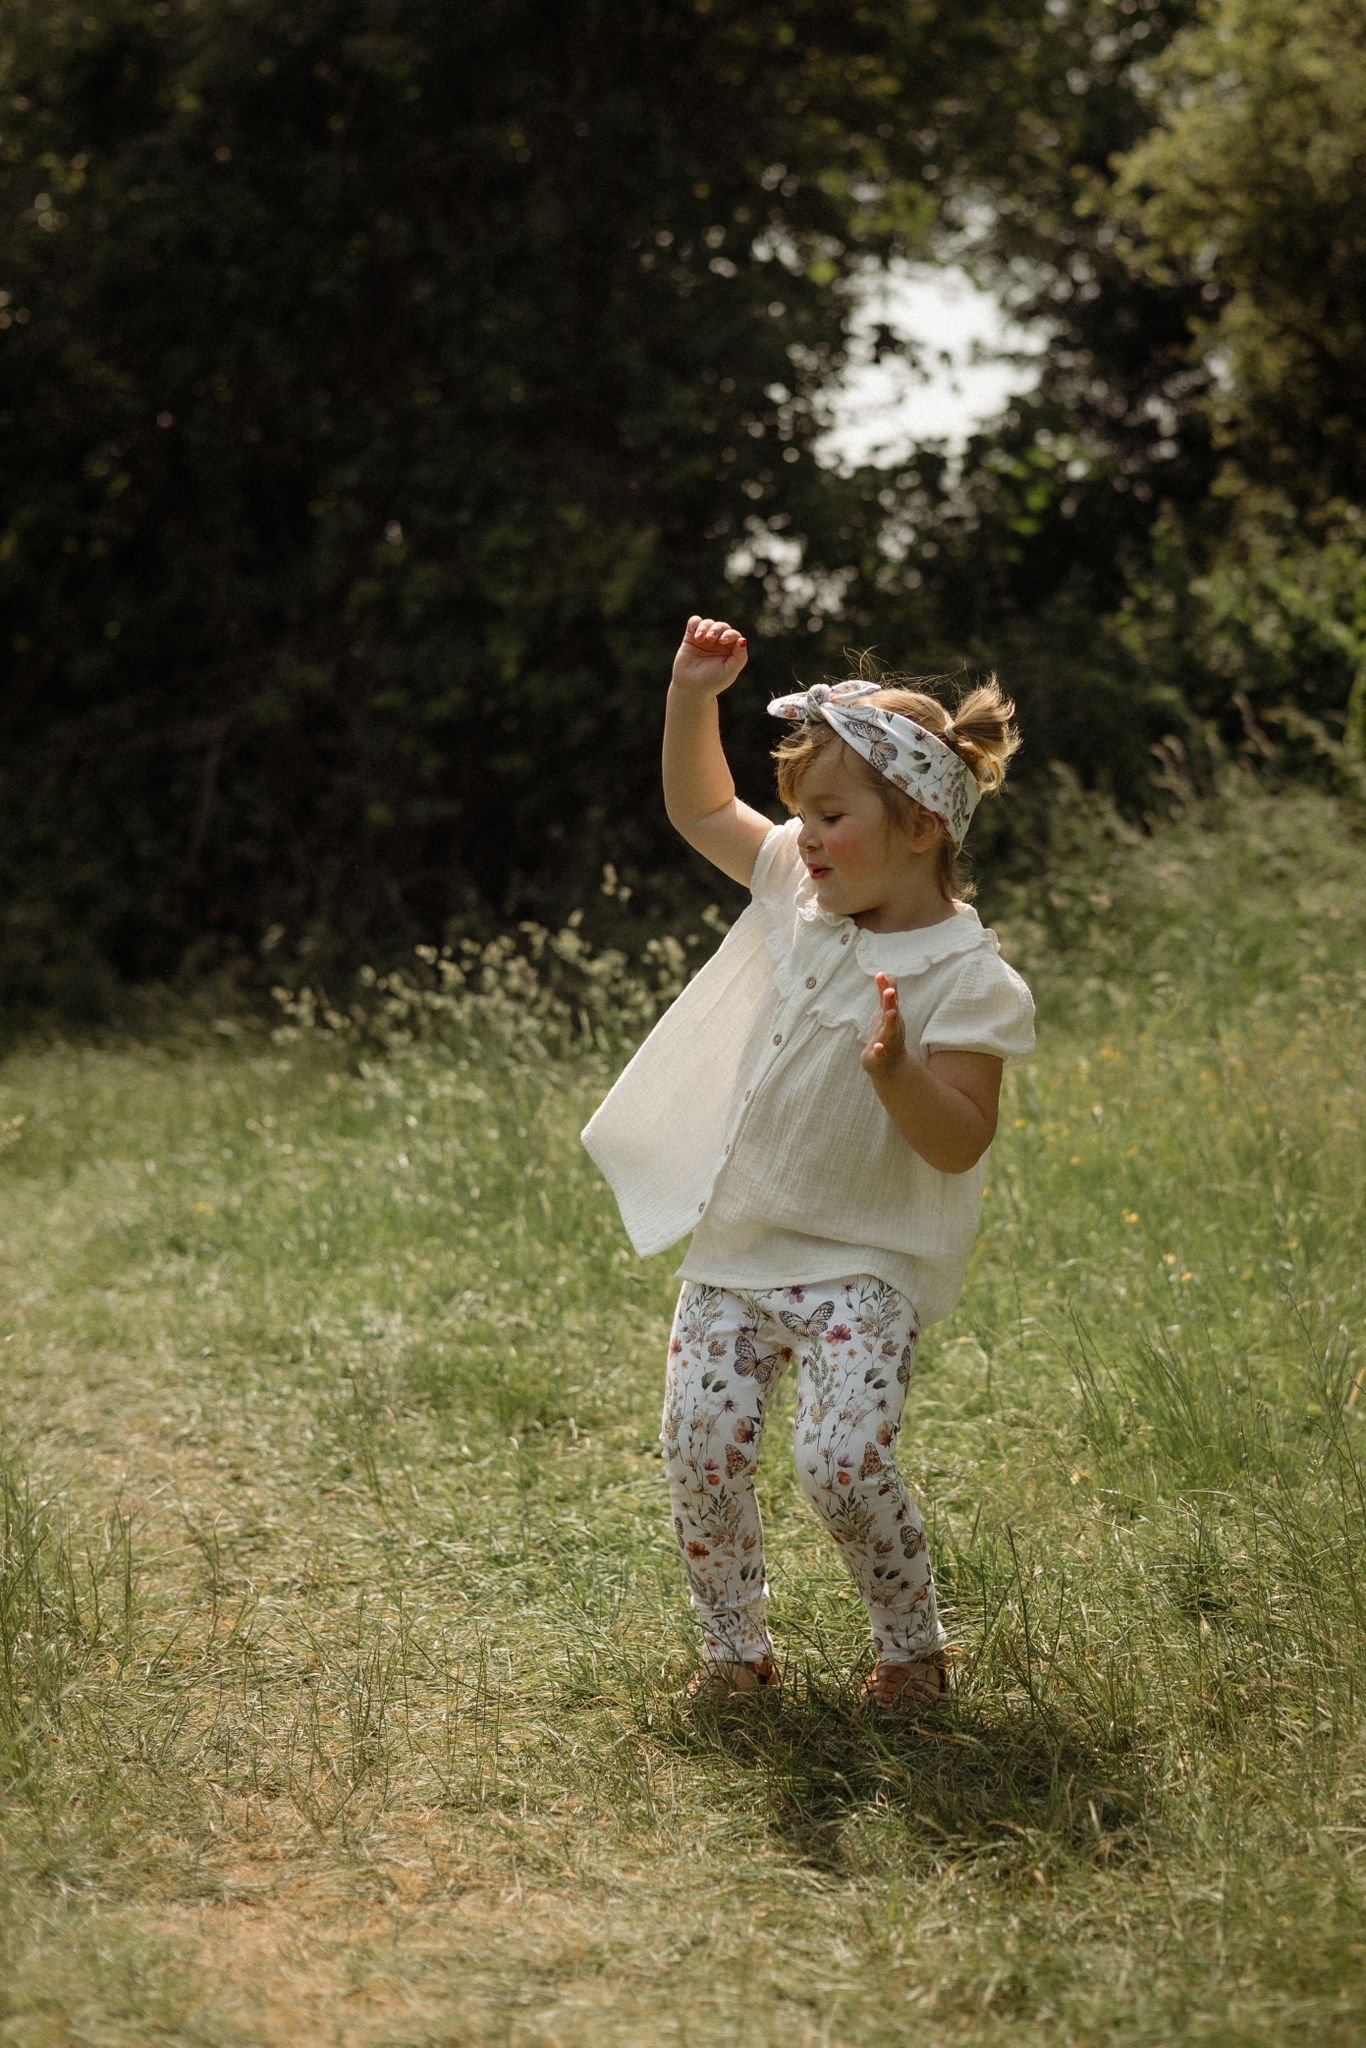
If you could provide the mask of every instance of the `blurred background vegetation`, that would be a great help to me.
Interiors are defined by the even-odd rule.
[[[553,10],[516,0],[9,0],[0,27],[0,632],[9,672],[0,709],[0,896],[7,1015],[104,1016],[127,984],[277,981],[290,963],[325,976],[594,903],[615,938],[707,901],[709,878],[672,844],[654,790],[662,692],[681,621],[696,608],[745,623],[758,684],[728,720],[736,769],[757,796],[767,786],[765,690],[838,672],[850,647],[921,672],[997,667],[1019,702],[1026,740],[1016,796],[981,839],[988,861],[1037,865],[1059,790],[1055,764],[1137,824],[1205,785],[1228,751],[1254,755],[1265,774],[1359,788],[1365,706],[1366,15],[1348,0],[654,0]],[[890,465],[835,469],[816,452],[868,280],[892,262],[963,265],[1046,343],[1036,384],[960,449],[920,444]],[[630,894],[601,897],[605,862]]]

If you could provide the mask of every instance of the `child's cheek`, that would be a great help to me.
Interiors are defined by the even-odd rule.
[[[869,863],[870,853],[867,834],[857,829],[839,829],[827,838],[827,850],[831,858],[851,877]]]

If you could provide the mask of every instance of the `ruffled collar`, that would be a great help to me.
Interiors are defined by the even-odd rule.
[[[893,975],[914,972],[944,958],[985,945],[998,952],[999,946],[995,933],[982,925],[975,909],[966,905],[960,912],[937,923],[912,930],[882,933],[858,928],[845,916],[820,908],[809,883],[804,877],[797,890],[797,914],[805,922],[843,931],[847,927],[856,933],[855,957],[870,974],[880,971]]]
[[[996,934],[983,926],[975,910],[968,906],[961,912],[934,925],[908,931],[882,933],[859,928],[855,952],[860,963],[870,974],[882,971],[894,977],[919,970],[945,958],[985,946],[998,952]]]

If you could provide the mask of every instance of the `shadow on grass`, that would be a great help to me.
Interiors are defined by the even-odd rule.
[[[871,1818],[899,1822],[903,1837],[918,1841],[940,1861],[1011,1848],[1032,1864],[1057,1851],[1098,1861],[1143,1855],[1150,1791],[1134,1747],[1137,1730],[1113,1730],[1101,1742],[1057,1713],[1030,1703],[950,1695],[933,1712],[868,1705],[828,1674],[793,1672],[777,1695],[750,1695],[717,1709],[693,1710],[681,1702],[652,1732],[678,1751],[755,1774],[776,1830],[803,1861],[832,1875],[866,1874],[866,1854],[849,1855],[845,1838],[850,1824]]]

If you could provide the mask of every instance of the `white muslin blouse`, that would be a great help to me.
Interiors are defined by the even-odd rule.
[[[773,1288],[867,1272],[892,1284],[911,1301],[923,1325],[944,1318],[956,1304],[980,1216],[987,1157],[963,1174],[945,1174],[928,1165],[894,1127],[858,1061],[878,1004],[877,971],[895,979],[909,1048],[973,1050],[1016,1062],[1034,1050],[1033,1001],[1024,980],[1000,958],[997,938],[968,907],[931,928],[877,934],[819,908],[797,846],[798,820],[772,829],[760,849],[751,883],[752,900],[711,958],[656,1025],[581,1134],[614,1192],[634,1249],[647,1256],[694,1232],[679,1274],[729,1288]]]

